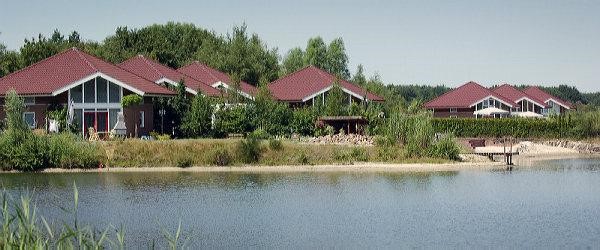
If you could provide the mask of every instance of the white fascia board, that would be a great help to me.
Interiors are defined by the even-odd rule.
[[[515,102],[517,103],[523,100],[526,100],[539,106],[543,108],[547,105],[543,105],[527,97],[523,97],[519,99]]]
[[[97,77],[100,77],[105,79],[115,84],[131,91],[141,96],[145,96],[145,92],[142,91],[132,87],[127,84],[124,83],[105,74],[100,72],[96,72],[88,76],[76,81],[71,83],[64,87],[52,92],[52,96],[56,96],[62,93],[67,91],[72,88],[82,84]]]
[[[563,103],[556,100],[552,98],[550,98],[544,102],[549,103],[547,102],[552,101],[556,103],[565,108],[570,110],[570,107],[569,107]]]
[[[302,99],[302,102],[305,102],[311,99],[332,89],[333,87],[333,85],[331,85],[317,92]],[[340,89],[344,92],[350,95],[362,100],[364,98],[363,96],[353,92],[341,86],[340,85]]]
[[[159,84],[163,82],[166,82],[174,86],[178,86],[179,84],[179,82],[174,81],[168,78],[162,78],[154,82],[158,84]],[[185,88],[187,92],[192,94],[197,96],[198,92],[186,86],[186,88]]]
[[[477,101],[470,105],[468,106],[471,107],[472,107],[483,101],[487,99],[492,98],[512,108],[514,106],[510,104],[503,101],[498,98],[497,98],[492,95],[490,95]]]
[[[231,89],[229,85],[223,82],[220,81],[216,82],[209,86],[216,88],[223,87],[227,89]],[[238,93],[243,96],[251,100],[254,100],[254,97],[253,97],[249,94],[245,92],[240,89],[239,91],[238,89]]]

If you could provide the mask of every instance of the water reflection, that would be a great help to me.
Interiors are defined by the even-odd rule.
[[[539,162],[539,167],[516,167],[514,171],[466,171],[391,173],[328,172],[324,173],[200,173],[188,172],[126,173],[76,173],[46,174],[34,173],[0,174],[0,181],[4,188],[14,194],[34,189],[39,210],[45,217],[59,221],[69,219],[59,207],[70,207],[73,182],[77,183],[80,193],[80,219],[100,227],[125,224],[130,247],[147,249],[149,240],[159,240],[160,226],[173,231],[181,219],[192,248],[395,248],[430,248],[447,247],[462,248],[567,247],[582,248],[600,245],[600,210],[600,161],[592,159],[577,159]]]

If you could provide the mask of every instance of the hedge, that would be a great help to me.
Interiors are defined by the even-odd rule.
[[[569,123],[563,119],[536,119],[516,118],[494,119],[455,118],[436,118],[432,120],[434,129],[437,133],[451,133],[459,137],[496,137],[511,136],[521,138],[541,137],[546,138],[553,138],[565,136],[569,134]]]

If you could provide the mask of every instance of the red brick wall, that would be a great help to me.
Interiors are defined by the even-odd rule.
[[[59,104],[66,105],[68,96],[66,92],[55,97],[35,97],[35,104],[27,105],[25,111],[28,112],[34,112],[36,121],[36,128],[41,129],[45,129],[46,125],[45,120],[48,107],[53,104]],[[0,107],[0,120],[4,120],[6,117],[4,110],[4,98],[0,98],[0,103],[3,107]]]
[[[123,111],[125,119],[125,123],[127,128],[127,136],[134,137],[136,124],[139,120],[140,115],[139,112],[144,110],[144,117],[145,115],[144,123],[144,127],[137,126],[137,137],[148,135],[154,129],[153,127],[154,123],[152,98],[146,97],[144,99],[144,103],[138,106],[126,108]]]

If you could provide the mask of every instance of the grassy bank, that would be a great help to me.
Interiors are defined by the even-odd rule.
[[[440,159],[408,157],[404,150],[398,147],[367,147],[357,146],[305,144],[293,141],[274,141],[265,140],[259,141],[255,149],[245,149],[240,145],[246,140],[238,139],[191,139],[189,140],[152,141],[131,140],[106,142],[99,143],[106,152],[107,165],[114,167],[153,167],[176,166],[180,167],[199,166],[267,165],[269,166],[282,165],[349,164],[356,162],[420,163],[441,163],[449,161]],[[248,151],[255,151],[256,160],[248,161]]]

